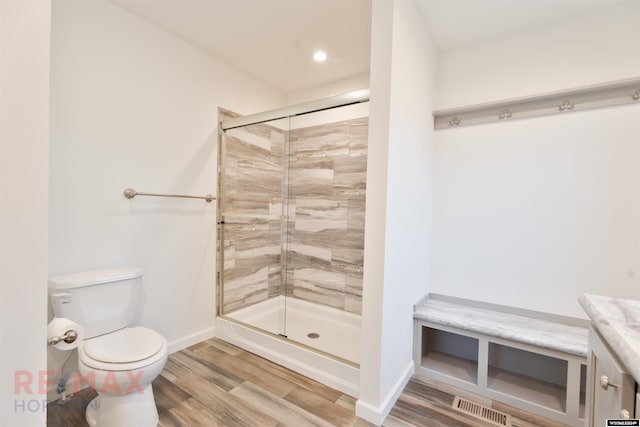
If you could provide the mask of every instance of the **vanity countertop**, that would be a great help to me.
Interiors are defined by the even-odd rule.
[[[581,305],[592,320],[593,325],[605,340],[636,381],[640,383],[640,301],[628,299],[584,294],[579,299]]]

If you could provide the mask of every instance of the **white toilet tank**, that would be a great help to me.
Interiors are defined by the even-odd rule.
[[[141,285],[142,269],[133,267],[125,267],[82,272],[51,277],[49,281],[49,293],[55,316],[70,319],[84,327],[87,339],[121,329],[127,326],[132,322],[136,308]]]

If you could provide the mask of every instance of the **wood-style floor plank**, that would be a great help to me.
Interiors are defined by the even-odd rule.
[[[178,406],[192,396],[182,388],[167,379],[162,374],[153,382],[153,391],[157,409],[159,414],[170,410]]]
[[[267,415],[253,404],[249,404],[204,378],[198,375],[191,375],[178,379],[175,384],[189,393],[206,407],[206,411],[221,425],[242,427],[251,425],[258,426],[276,426],[277,422],[274,418]]]
[[[517,427],[536,427],[540,426],[540,418],[532,414],[503,404],[499,402],[493,402],[491,407],[497,410],[511,414],[513,418],[513,425]],[[565,424],[560,423],[550,420],[544,419],[544,427],[565,427]]]
[[[218,339],[212,339],[170,355],[166,367],[153,384],[154,393],[161,427],[197,427],[204,426],[241,427],[332,427],[374,427],[371,423],[355,416],[356,399]],[[488,427],[492,425],[450,409],[455,393],[512,415],[514,427],[560,427],[560,424],[533,415],[441,384],[414,378],[408,383],[382,427]],[[47,427],[87,427],[84,415],[85,406],[95,395],[94,391],[85,389],[75,395],[69,403],[59,406],[54,403],[48,404]]]
[[[434,402],[430,399],[422,399],[403,393],[397,401],[392,410],[392,416],[409,423],[427,427],[444,425],[452,427],[464,427],[466,426],[479,427],[486,425],[486,423],[478,422],[473,418],[461,413],[451,410],[449,406],[440,402]]]
[[[333,426],[346,427],[351,427],[356,421],[356,417],[353,410],[345,408],[336,403],[326,399],[324,397],[313,394],[304,389],[297,387],[284,397],[285,400],[327,421]]]
[[[159,421],[159,427],[166,427],[205,426],[225,426],[221,423],[216,419],[215,415],[210,412],[206,406],[193,397],[188,399],[176,407],[162,414]]]
[[[98,395],[94,390],[87,388],[70,397],[70,402],[60,406],[57,401],[47,404],[47,426],[61,427],[72,426],[84,426],[88,425],[85,419],[86,408],[90,401]]]
[[[240,385],[244,380],[230,371],[226,370],[216,363],[201,357],[197,354],[187,349],[176,353],[172,357],[175,361],[182,364],[188,371],[188,375],[198,375],[203,377],[226,391],[229,391]],[[184,373],[181,377],[185,377]]]
[[[332,424],[283,399],[278,397],[259,387],[246,381],[241,385],[230,392],[242,399],[247,403],[254,406],[259,410],[279,420],[279,425],[294,427],[332,427]]]
[[[342,393],[334,389],[281,366],[273,363],[261,357],[248,352],[243,352],[238,357],[247,362],[258,366],[265,371],[281,377],[309,391],[319,395],[331,401],[336,401],[342,394]]]
[[[283,397],[297,387],[294,383],[285,379],[280,376],[266,371],[259,366],[247,362],[229,354],[215,347],[211,346],[197,353],[201,357],[206,358],[212,362],[218,364],[222,367],[234,373],[244,380],[251,382],[278,396]]]

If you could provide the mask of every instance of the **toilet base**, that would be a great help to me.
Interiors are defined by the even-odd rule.
[[[95,427],[97,423],[97,412],[99,404],[98,399],[99,396],[97,396],[91,400],[86,409],[85,418],[90,427]]]
[[[142,388],[142,392],[136,392],[124,395],[118,395],[100,394],[89,403],[86,410],[85,417],[90,427],[120,427],[125,426],[148,427],[156,427],[158,423],[159,419],[151,385],[151,383]]]

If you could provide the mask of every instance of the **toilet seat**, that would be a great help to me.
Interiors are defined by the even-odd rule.
[[[167,355],[167,343],[164,337],[151,329],[139,327],[124,328],[115,332],[86,340],[78,349],[79,358],[86,366],[96,369],[110,371],[125,371],[139,369],[154,363]]]
[[[87,341],[86,345],[84,350],[89,357],[97,361],[111,363],[125,363],[134,362],[146,359],[152,356],[160,350],[161,344],[161,336],[154,331],[146,328],[138,327],[132,328],[125,328]]]

